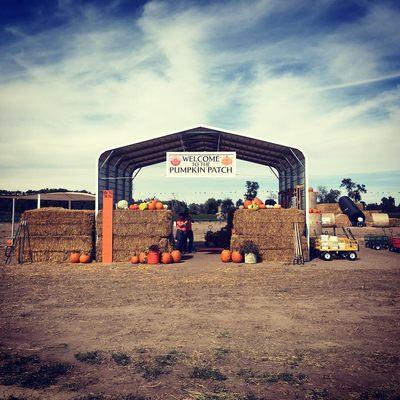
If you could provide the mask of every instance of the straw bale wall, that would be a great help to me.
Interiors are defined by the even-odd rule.
[[[304,254],[306,258],[308,257],[307,248],[307,243],[305,235],[305,215],[303,211],[295,209],[264,209],[255,211],[243,209],[234,211],[233,225],[231,241],[231,249],[233,250],[241,247],[247,241],[253,241],[258,247],[260,256],[263,261],[278,262],[292,262],[294,257],[294,234],[293,223],[297,221],[302,236],[301,240]]]
[[[172,237],[173,231],[172,212],[169,210],[143,211],[121,210],[113,210],[113,260],[117,262],[126,261],[134,254],[145,250],[152,245],[157,245],[162,248],[165,247],[172,251]],[[97,230],[98,240],[96,248],[96,260],[102,261],[102,211],[99,211],[97,219]]]
[[[57,207],[51,207],[25,211],[22,217],[27,223],[30,236],[32,254],[34,262],[42,262],[46,261],[57,262],[64,262],[69,260],[69,257],[72,252],[84,252],[94,256],[95,220],[94,211],[88,210],[69,210]],[[28,252],[26,244],[25,247],[24,258],[28,259]],[[18,245],[17,252],[19,252]]]

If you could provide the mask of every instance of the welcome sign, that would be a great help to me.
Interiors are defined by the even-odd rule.
[[[168,177],[213,178],[225,178],[234,177],[236,174],[236,152],[167,152],[166,163],[166,176]]]

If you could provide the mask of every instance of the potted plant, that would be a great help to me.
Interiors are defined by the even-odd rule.
[[[250,241],[246,241],[241,248],[241,252],[244,253],[244,257],[245,263],[249,264],[253,264],[257,263],[258,255],[259,252],[258,247],[254,242]]]
[[[149,245],[147,256],[147,263],[150,264],[159,264],[160,260],[160,250],[158,245],[151,245],[150,247]]]

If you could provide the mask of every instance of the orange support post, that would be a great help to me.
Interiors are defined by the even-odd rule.
[[[113,250],[112,252],[113,244],[113,211],[114,207],[113,200],[113,190],[103,190],[103,215],[102,228],[103,232],[102,241],[102,263],[112,263],[113,259]]]

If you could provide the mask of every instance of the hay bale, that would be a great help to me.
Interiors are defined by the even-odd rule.
[[[147,236],[151,235],[156,236],[167,237],[172,234],[173,230],[172,212],[169,210],[145,211],[117,210],[113,210],[113,235],[130,236]],[[102,236],[102,211],[99,211],[97,219],[97,235]]]
[[[173,229],[172,212],[169,210],[145,211],[119,210],[113,210],[113,260],[117,262],[122,261],[127,261],[133,254],[147,250],[148,246],[155,245],[172,251],[172,239]],[[96,251],[96,257],[98,261],[102,261],[102,211],[100,211],[97,220],[97,229],[98,239]]]
[[[113,262],[123,262],[128,261],[130,257],[143,251],[147,250],[149,246],[156,245],[160,247],[160,249],[164,249],[167,251],[173,251],[173,246],[169,238],[150,237],[147,239],[139,239],[132,237],[114,237],[113,250]],[[101,238],[99,238],[96,248],[96,257],[97,261],[102,261],[102,245]]]
[[[389,226],[392,227],[400,227],[400,218],[389,218]]]
[[[53,207],[33,210],[28,210],[23,213],[22,219],[26,221],[29,230],[31,247],[34,261],[62,262],[68,261],[70,253],[77,251],[87,253],[93,256],[94,248],[95,214],[92,210],[67,210],[63,208]],[[20,243],[17,243],[16,253],[20,252]],[[28,253],[25,248],[24,258],[28,260]]]
[[[300,225],[301,230],[305,223],[305,216],[304,211],[293,209],[264,209],[255,211],[244,209],[234,211],[233,223],[233,227],[236,233],[242,235],[250,235],[267,234],[271,231],[276,231],[277,228],[281,228],[292,229],[292,224],[297,221]]]
[[[335,214],[333,213],[322,213],[321,216],[322,227],[333,227],[335,224]]]
[[[346,214],[339,214],[335,215],[335,223],[336,227],[347,227],[352,226],[352,224]]]
[[[240,248],[247,241],[251,241],[255,243],[259,249],[271,250],[272,249],[285,249],[293,251],[294,247],[294,242],[293,229],[291,234],[287,235],[275,236],[268,237],[262,236],[246,236],[242,235],[232,234],[231,239],[231,246],[232,250]],[[306,244],[306,239],[304,235],[301,240]]]
[[[36,224],[41,225],[61,225],[66,224],[77,225],[86,224],[94,226],[94,217],[95,219],[94,211],[90,210],[70,210],[59,207],[47,207],[49,208],[44,208],[32,210],[28,210],[23,213],[22,219],[26,220],[32,225]]]
[[[316,208],[322,212],[320,213],[329,213],[338,214],[342,213],[342,212],[338,203],[324,203],[322,204],[317,204],[317,206]]]
[[[390,223],[389,216],[387,213],[371,213],[372,221],[372,226],[377,227],[389,227]]]

